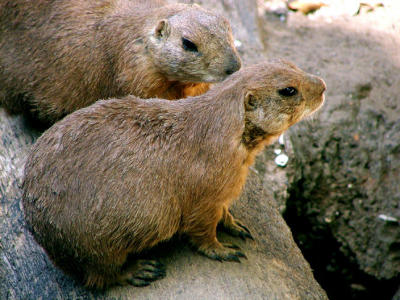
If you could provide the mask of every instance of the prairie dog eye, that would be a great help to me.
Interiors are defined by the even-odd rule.
[[[278,92],[281,96],[285,96],[288,97],[296,95],[298,92],[296,88],[292,87],[288,87],[278,90]]]
[[[185,51],[198,52],[198,48],[197,47],[194,43],[189,40],[185,38],[182,38],[182,46]]]

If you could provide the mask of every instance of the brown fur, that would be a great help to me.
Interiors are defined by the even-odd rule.
[[[23,103],[29,105],[43,121],[52,122],[78,109],[89,105],[99,99],[124,96],[130,94],[143,98],[152,98],[177,99],[188,96],[195,96],[208,90],[210,83],[221,81],[240,68],[240,59],[234,47],[230,25],[226,19],[196,5],[176,4],[166,5],[163,1],[117,0],[88,1],[78,0],[37,0],[33,1],[15,0],[9,1],[3,0],[0,4],[0,100],[10,111],[19,112]],[[183,48],[182,38],[186,38],[196,44],[198,52],[188,51]]]
[[[144,101],[133,96],[102,101],[75,112],[54,125],[38,139],[27,162],[23,190],[23,202],[26,219],[37,240],[47,251],[56,264],[70,273],[81,274],[81,279],[89,286],[101,287],[109,284],[129,282],[138,285],[137,266],[128,270],[124,264],[129,253],[138,253],[172,237],[175,233],[186,234],[202,254],[218,260],[237,260],[244,255],[234,246],[221,244],[216,237],[216,228],[219,221],[232,235],[251,237],[244,225],[234,219],[228,210],[230,203],[240,195],[249,167],[254,161],[255,155],[290,126],[315,111],[322,104],[325,85],[321,79],[303,72],[290,63],[283,61],[274,61],[242,69],[201,96],[174,101],[155,99]],[[295,87],[299,92],[293,96],[281,96],[278,91],[286,87]]]

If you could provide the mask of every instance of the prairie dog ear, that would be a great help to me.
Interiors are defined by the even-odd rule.
[[[160,21],[159,22],[156,27],[155,30],[154,34],[156,38],[164,38],[169,36],[170,32],[170,27],[167,20],[164,19]]]
[[[248,111],[254,111],[258,106],[258,102],[256,98],[252,92],[247,92],[245,96],[245,102],[244,100],[245,110]]]

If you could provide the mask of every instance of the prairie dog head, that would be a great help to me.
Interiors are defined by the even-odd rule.
[[[223,80],[241,68],[241,60],[234,46],[231,28],[229,22],[223,17],[203,9],[197,5],[185,5],[183,9],[177,12],[168,18],[159,20],[150,33],[150,44],[149,48],[150,52],[154,57],[155,66],[170,80],[186,82],[218,82]]]
[[[265,63],[247,68],[245,77],[244,102],[246,126],[252,126],[269,135],[278,135],[302,119],[310,115],[322,106],[324,99],[324,92],[326,88],[324,81],[320,78],[302,71],[293,64],[284,60],[276,60],[269,63]]]

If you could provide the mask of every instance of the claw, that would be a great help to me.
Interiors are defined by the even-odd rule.
[[[127,280],[128,282],[129,283],[134,286],[139,287],[144,287],[150,285],[150,281],[149,283],[148,281],[137,278],[131,278]]]
[[[237,250],[241,248],[237,246],[238,245],[227,243],[223,243],[223,246],[233,249],[236,249]]]
[[[139,262],[139,265],[144,267],[149,266],[151,266],[157,268],[165,268],[164,264],[163,264],[160,262],[156,260],[144,260]]]
[[[215,258],[213,259],[217,260],[222,263],[223,262],[223,258],[222,257],[218,255],[215,255],[211,258]]]
[[[236,223],[242,228],[250,235],[251,235],[250,231],[249,230],[246,226],[239,222]]]
[[[202,254],[212,259],[218,260],[219,262],[226,261],[240,262],[240,258],[247,258],[240,250],[238,246],[233,244],[227,243],[219,244],[219,243],[214,247],[208,247],[204,249],[199,248],[198,251]]]
[[[222,222],[222,230],[224,230],[229,234],[236,237],[240,237],[243,241],[247,238],[254,240],[253,236],[251,234],[249,229],[243,224],[239,221],[231,217],[233,219],[231,219],[226,223]]]
[[[226,260],[230,261],[239,262],[240,264],[240,260],[238,256],[236,255],[229,255]]]
[[[166,273],[165,268],[163,264],[159,262],[150,260],[142,260],[137,262],[136,266],[130,270],[127,271],[125,275],[123,275],[122,279],[134,286],[141,287],[149,285],[153,281],[166,277]]]
[[[240,231],[239,236],[242,240],[246,240],[244,239],[248,238],[252,240],[254,240],[254,239],[250,233],[246,232],[241,232]]]

